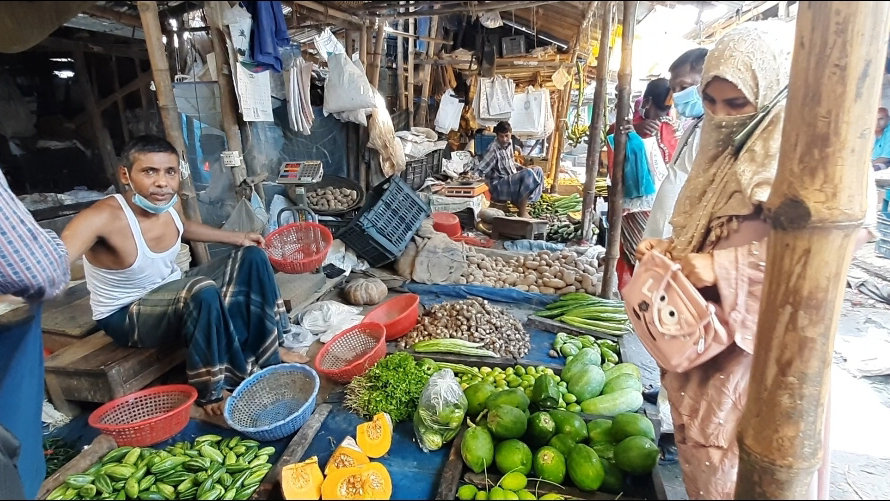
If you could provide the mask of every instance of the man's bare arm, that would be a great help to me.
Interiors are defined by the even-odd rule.
[[[70,221],[61,234],[61,240],[67,246],[69,263],[73,263],[79,259],[103,236],[103,232],[110,218],[106,209],[98,203],[82,211]]]

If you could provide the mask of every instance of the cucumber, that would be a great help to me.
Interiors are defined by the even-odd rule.
[[[607,383],[611,379],[621,374],[633,374],[639,381],[641,378],[641,374],[639,368],[633,364],[629,363],[622,363],[615,365],[611,368],[605,373]]]
[[[641,393],[635,389],[623,389],[615,392],[603,395],[586,400],[580,404],[583,412],[590,414],[610,417],[627,412],[635,412],[643,405],[643,398]]]

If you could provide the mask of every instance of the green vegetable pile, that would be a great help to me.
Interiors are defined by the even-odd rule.
[[[384,357],[364,374],[353,379],[346,389],[344,404],[349,410],[369,419],[380,412],[387,412],[395,423],[412,418],[424,387],[431,376],[409,353],[401,352]]]
[[[73,444],[57,437],[55,438],[45,438],[43,446],[44,450],[46,465],[46,479],[77,456],[78,452]]]
[[[204,500],[229,499],[244,500],[250,497],[271,468],[268,458],[276,452],[273,447],[260,448],[260,444],[252,440],[243,440],[237,436],[225,439],[217,435],[204,435],[195,439],[194,443],[180,442],[163,450],[134,447],[120,447],[108,453],[105,457],[82,474],[68,476],[64,483],[49,494],[48,500],[77,500],[81,499],[120,500],[128,499],[155,500],[193,499]]]
[[[576,414],[560,409],[540,410],[530,414],[529,405],[543,409],[549,392],[544,391],[529,400],[522,391],[512,389],[491,394],[484,402],[484,407],[475,422],[468,420],[469,427],[461,445],[461,455],[466,466],[476,474],[486,473],[487,480],[476,485],[464,486],[458,490],[458,499],[562,499],[558,495],[564,485],[572,485],[584,492],[599,491],[620,495],[624,489],[626,477],[649,475],[657,464],[660,453],[655,441],[655,431],[652,422],[643,415],[632,412],[618,412],[610,419],[603,418],[587,420]],[[487,487],[489,480],[494,486],[490,490],[480,491],[477,486]],[[580,373],[572,378],[587,381],[587,377]],[[553,377],[546,374],[537,378],[539,382]]]
[[[567,325],[579,328],[588,329],[616,336],[621,336],[631,331],[631,325],[628,320],[624,304],[621,300],[609,300],[583,293],[564,294],[560,299],[546,306],[545,310],[539,311],[535,315],[545,318],[554,319]]]

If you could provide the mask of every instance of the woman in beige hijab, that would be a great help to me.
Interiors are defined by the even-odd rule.
[[[672,216],[673,236],[670,240],[646,239],[637,248],[637,259],[656,248],[681,264],[683,272],[708,300],[720,305],[718,317],[728,332],[738,341],[706,363],[682,373],[663,371],[662,382],[670,400],[676,440],[683,476],[690,499],[733,499],[738,465],[737,430],[747,395],[764,271],[769,226],[762,218],[762,205],[768,198],[777,168],[785,106],[784,95],[789,78],[793,27],[781,21],[743,23],[720,39],[707,57],[700,87],[706,111],[702,127],[701,146]],[[825,457],[819,475],[819,498],[827,499],[828,452],[826,423]],[[765,117],[740,149],[734,141],[757,117],[760,111]],[[871,220],[876,221],[876,200],[869,204]],[[810,495],[816,496],[816,478]]]

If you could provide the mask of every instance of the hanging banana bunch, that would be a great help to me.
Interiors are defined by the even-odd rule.
[[[589,131],[589,125],[581,125],[581,106],[585,90],[584,73],[581,63],[579,62],[576,70],[579,80],[579,86],[578,97],[573,126],[567,131],[567,142],[575,149],[587,136]]]

